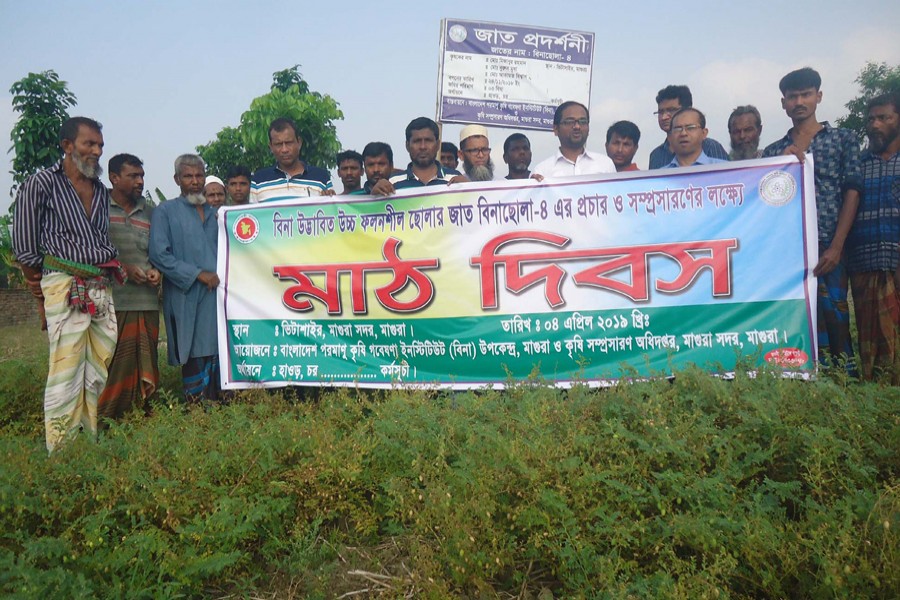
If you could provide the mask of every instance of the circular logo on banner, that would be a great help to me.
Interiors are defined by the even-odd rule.
[[[452,41],[458,43],[462,43],[467,37],[467,31],[465,27],[461,25],[457,24],[452,26],[449,30],[449,36]]]
[[[797,185],[796,181],[792,175],[784,171],[771,171],[761,179],[759,185],[759,193],[762,200],[767,204],[774,206],[781,206],[790,202],[796,194],[797,190]]]
[[[257,220],[253,215],[243,214],[235,222],[233,226],[233,233],[235,238],[241,243],[248,244],[255,240],[259,233],[259,225]]]

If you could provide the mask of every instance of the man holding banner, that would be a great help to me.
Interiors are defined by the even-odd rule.
[[[807,151],[813,153],[815,168],[815,190],[818,226],[819,260],[813,272],[818,279],[818,298],[817,307],[819,359],[822,364],[828,364],[824,350],[833,358],[853,356],[849,327],[848,278],[846,267],[842,257],[844,244],[855,218],[862,189],[859,143],[851,130],[832,128],[828,122],[817,122],[816,109],[822,98],[820,74],[807,67],[789,73],[782,78],[779,84],[782,95],[781,105],[794,124],[783,138],[766,147],[763,156],[796,155],[802,162]]]

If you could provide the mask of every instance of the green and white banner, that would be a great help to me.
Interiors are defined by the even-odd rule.
[[[316,198],[310,203],[281,202],[219,209],[219,344],[224,388],[333,384],[384,388],[398,383],[459,388],[500,387],[533,376],[565,386],[579,381],[598,386],[621,379],[662,375],[692,363],[716,373],[731,373],[740,358],[742,365],[770,363],[804,375],[815,371],[815,280],[810,273],[818,258],[812,161],[777,158],[700,167],[537,181],[473,183],[405,190],[392,197],[341,196]]]

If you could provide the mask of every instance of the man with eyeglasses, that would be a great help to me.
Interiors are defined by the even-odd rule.
[[[465,175],[472,181],[491,181],[494,177],[494,164],[490,156],[491,149],[487,135],[487,130],[484,126],[472,124],[461,129],[459,157],[462,161]]]
[[[700,165],[704,165],[727,162],[721,159],[709,157],[703,150],[702,145],[708,134],[705,115],[696,108],[683,108],[672,116],[667,139],[667,143],[674,150],[675,156],[671,162],[667,164],[666,168],[686,167]]]
[[[684,85],[669,85],[659,91],[656,97],[658,110],[654,113],[657,117],[660,129],[668,134],[672,118],[680,109],[692,107],[692,95],[690,89]],[[666,167],[675,157],[675,153],[669,144],[669,137],[665,141],[651,152],[649,162],[649,169],[658,169]],[[714,139],[706,137],[702,143],[702,150],[708,157],[723,160],[728,160],[728,154],[722,145]]]
[[[611,159],[604,154],[587,151],[585,147],[589,134],[589,111],[583,104],[573,101],[566,101],[555,110],[553,131],[560,143],[558,151],[552,156],[539,163],[534,169],[531,177],[540,181],[547,177],[560,177],[589,174],[615,173],[616,169]]]

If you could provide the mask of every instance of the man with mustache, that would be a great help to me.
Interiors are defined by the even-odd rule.
[[[849,270],[857,324],[861,374],[866,380],[881,376],[895,385],[900,385],[900,93],[879,95],[868,103],[867,131],[869,140],[868,150],[862,155],[862,174],[864,189],[854,224],[847,241]]]
[[[691,108],[693,104],[692,93],[687,85],[669,85],[659,91],[656,97],[656,101],[658,109],[654,114],[657,118],[659,127],[667,136],[663,143],[652,151],[649,158],[649,169],[653,170],[666,167],[675,157],[674,149],[670,148],[668,135],[671,123],[672,116],[684,108]],[[702,152],[710,158],[727,160],[728,156],[725,150],[719,142],[708,137],[703,140]]]
[[[410,159],[407,169],[387,179],[380,179],[371,188],[370,193],[382,196],[391,195],[398,189],[432,186],[439,186],[468,181],[465,177],[455,170],[446,168],[437,160],[439,145],[438,141],[439,131],[437,124],[427,117],[419,117],[411,121],[405,129],[406,146]]]
[[[363,148],[362,156],[364,170],[367,180],[362,188],[351,193],[351,195],[358,195],[373,194],[372,190],[376,183],[382,180],[389,180],[394,173],[393,162],[393,152],[391,146],[383,142],[370,142]]]
[[[472,181],[493,181],[494,164],[490,156],[491,151],[487,129],[482,125],[468,125],[460,131],[460,142],[459,157],[463,162],[464,174]]]
[[[532,153],[529,139],[523,133],[513,133],[504,141],[504,148],[503,159],[509,168],[509,173],[506,178],[507,180],[524,179],[530,178],[531,172],[529,168],[532,158]]]
[[[322,168],[311,165],[300,159],[303,142],[296,125],[291,119],[283,117],[272,120],[268,133],[270,150],[276,161],[274,165],[257,170],[252,177],[250,203],[259,203],[277,200],[306,198],[335,195],[329,172]]]
[[[150,261],[163,275],[163,312],[168,341],[168,359],[170,365],[181,365],[184,392],[186,401],[217,400],[220,389],[216,323],[216,289],[220,282],[216,273],[217,233],[216,210],[208,204],[203,194],[205,179],[205,166],[199,155],[185,154],[175,160],[175,181],[180,187],[181,195],[158,206],[152,216],[150,234]]]
[[[116,259],[117,251],[108,235],[110,198],[107,188],[98,180],[103,171],[99,164],[104,143],[100,122],[84,117],[73,117],[63,123],[59,136],[64,157],[53,166],[30,177],[18,190],[13,231],[13,249],[25,276],[29,290],[42,303],[49,340],[49,369],[44,400],[46,446],[50,452],[82,428],[95,437],[97,429],[97,402],[106,382],[116,340],[117,328],[111,286],[111,276],[124,282],[124,272]]]
[[[728,157],[731,161],[753,159],[762,157],[762,151],[758,148],[762,129],[761,116],[757,108],[751,105],[736,107],[729,117],[728,124],[732,150]]]
[[[762,156],[795,155],[803,162],[806,152],[813,152],[815,167],[814,179],[818,226],[819,260],[812,273],[818,278],[817,306],[819,361],[828,365],[826,352],[834,359],[853,356],[849,329],[848,278],[843,255],[844,245],[855,218],[862,188],[859,144],[853,131],[831,127],[828,122],[817,122],[816,109],[822,98],[820,74],[808,67],[787,73],[779,83],[783,108],[794,125],[783,138],[766,147]]]
[[[116,247],[128,277],[126,284],[113,289],[118,334],[115,353],[109,368],[109,375],[106,386],[98,401],[98,415],[103,418],[118,419],[134,407],[148,408],[145,401],[156,391],[159,379],[158,362],[159,312],[158,287],[161,273],[150,264],[148,255],[150,228],[153,206],[143,197],[144,173],[142,161],[132,154],[118,154],[109,160],[109,177],[111,184],[109,212],[109,236]]]

